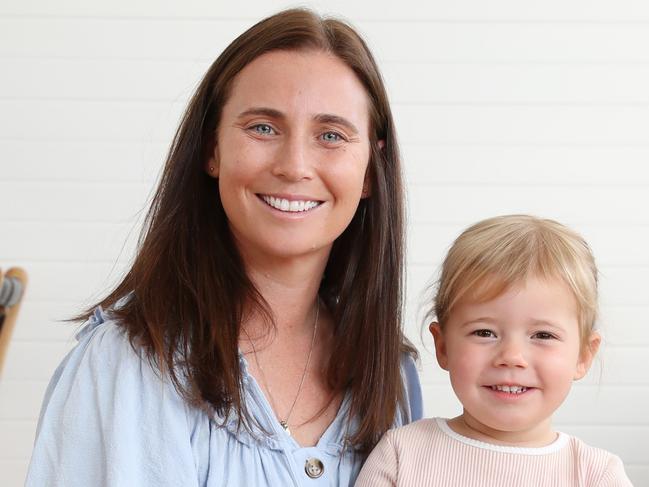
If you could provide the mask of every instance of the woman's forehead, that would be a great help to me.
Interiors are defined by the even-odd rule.
[[[366,127],[369,121],[368,98],[365,88],[356,75],[341,59],[329,53],[311,50],[289,51],[282,50],[265,53],[246,65],[234,79],[224,109],[235,115],[253,108],[269,108],[288,115],[295,114],[331,114],[354,120],[354,124]]]

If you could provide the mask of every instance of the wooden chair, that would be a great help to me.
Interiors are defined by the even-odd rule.
[[[10,269],[4,274],[0,268],[0,375],[1,377],[4,362],[9,346],[11,338],[26,286],[27,282],[27,274],[23,269],[16,267]]]

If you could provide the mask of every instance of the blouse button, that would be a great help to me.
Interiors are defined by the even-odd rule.
[[[324,470],[324,466],[320,459],[314,458],[308,458],[305,464],[305,471],[308,476],[313,479],[319,478],[323,474]]]

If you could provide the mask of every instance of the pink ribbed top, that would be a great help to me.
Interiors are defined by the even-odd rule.
[[[549,446],[538,448],[524,448],[495,445],[471,439],[458,434],[449,427],[445,419],[435,418],[422,420],[388,432],[369,456],[356,482],[356,487],[405,486],[509,487],[540,486],[554,487],[603,486],[628,487],[632,485],[625,472],[620,458],[604,450],[588,446],[579,439],[560,433],[556,441]]]

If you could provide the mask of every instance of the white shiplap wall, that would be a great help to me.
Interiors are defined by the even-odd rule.
[[[408,330],[422,350],[422,374],[428,415],[453,415],[458,407],[444,375],[434,363],[428,337],[421,343],[418,310],[423,291],[453,238],[470,223],[495,214],[528,212],[557,219],[582,232],[592,245],[601,268],[604,347],[594,373],[576,387],[556,418],[559,428],[621,455],[636,486],[649,486],[649,381],[647,374],[649,295],[646,284],[649,264],[649,3],[643,0],[454,1],[348,2],[306,2],[322,11],[343,14],[365,34],[384,71],[398,123],[408,183],[409,207]],[[112,283],[131,257],[142,213],[182,110],[201,75],[226,44],[256,20],[290,3],[252,0],[246,3],[143,1],[84,2],[80,0],[4,0],[0,5],[0,266],[21,265],[29,271],[31,281],[0,386],[0,485],[21,486],[32,444],[41,398],[53,369],[73,343],[74,327],[55,321],[70,316]]]

